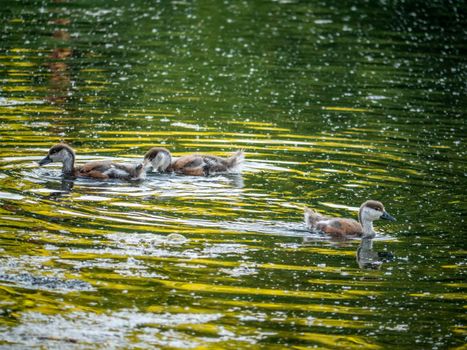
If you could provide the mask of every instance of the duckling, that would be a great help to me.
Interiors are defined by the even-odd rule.
[[[152,166],[153,170],[157,172],[173,172],[195,176],[207,176],[213,174],[227,172],[236,172],[244,159],[244,154],[242,150],[238,151],[229,158],[224,158],[215,156],[195,154],[191,155],[183,156],[175,160],[173,160],[169,151],[164,148],[151,148],[145,155],[143,163],[144,167]]]
[[[314,231],[319,231],[337,238],[342,238],[354,236],[363,237],[370,239],[375,237],[375,233],[373,229],[373,221],[379,219],[387,219],[385,220],[395,221],[395,218],[386,212],[382,203],[374,200],[368,200],[361,205],[358,216],[359,222],[353,219],[341,218],[329,218],[321,215],[308,208],[305,208],[304,216],[305,218],[305,223],[308,229]]]
[[[71,147],[64,143],[60,143],[51,147],[46,157],[39,161],[38,164],[42,166],[52,162],[62,162],[63,166],[62,171],[65,177],[86,177],[103,180],[112,179],[135,180],[144,178],[145,174],[144,168],[142,163],[136,165],[125,163],[114,163],[111,161],[97,161],[91,162],[78,166],[74,167],[75,159],[75,152]]]

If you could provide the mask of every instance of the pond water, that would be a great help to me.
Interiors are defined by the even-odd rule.
[[[4,1],[0,10],[0,348],[34,348],[69,349],[224,348],[429,349],[464,348],[466,335],[465,272],[466,163],[467,21],[462,1],[183,1]],[[138,161],[151,146],[167,147],[177,156],[198,152],[225,156],[240,148],[246,152],[243,173],[197,177],[151,174],[141,182],[79,180],[63,180],[57,163],[40,168],[37,163],[53,144],[64,140],[75,148],[78,162],[103,159]],[[374,250],[392,256],[374,269],[360,268],[355,256],[360,240],[335,241],[304,229],[303,208],[308,205],[323,214],[356,218],[359,205],[367,199],[379,199],[397,220],[393,223],[377,221]]]

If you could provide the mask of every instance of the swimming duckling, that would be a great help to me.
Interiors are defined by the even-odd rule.
[[[46,157],[39,161],[39,165],[42,166],[52,162],[62,162],[63,166],[62,171],[65,177],[88,177],[102,180],[111,179],[135,180],[144,178],[145,174],[143,164],[114,163],[111,161],[97,161],[91,162],[78,166],[74,167],[75,159],[75,152],[71,147],[64,143],[59,143],[50,149]]]
[[[183,156],[173,161],[169,151],[164,148],[151,148],[145,155],[143,163],[145,168],[151,166],[155,172],[172,172],[181,173],[186,175],[199,176],[205,176],[217,173],[230,172],[236,172],[244,159],[244,153],[240,150],[228,158],[224,158],[215,156],[195,154],[191,155]]]
[[[353,219],[339,218],[329,218],[321,215],[308,208],[305,208],[304,216],[305,218],[305,223],[308,229],[314,231],[319,231],[332,236],[342,238],[354,236],[360,237],[364,237],[371,239],[375,237],[375,233],[373,229],[373,221],[379,219],[384,219],[392,221],[396,219],[386,212],[382,203],[374,200],[368,200],[361,205],[358,216],[359,222]]]

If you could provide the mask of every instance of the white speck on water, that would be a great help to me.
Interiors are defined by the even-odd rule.
[[[329,19],[318,19],[313,22],[316,24],[321,25],[325,24],[329,24],[333,23],[333,21]]]
[[[171,126],[181,127],[184,128],[197,130],[206,129],[204,128],[203,128],[198,125],[185,123],[181,122],[174,122],[176,123],[172,123]]]
[[[378,95],[368,95],[367,98],[369,100],[375,100],[373,101],[379,100],[383,100],[388,98],[386,96]]]

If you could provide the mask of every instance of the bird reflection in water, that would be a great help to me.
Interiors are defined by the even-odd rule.
[[[224,175],[229,181],[233,187],[238,188],[240,189],[244,187],[244,182],[242,174],[238,173],[233,173],[231,174],[226,174]]]
[[[356,253],[356,258],[358,265],[361,269],[369,269],[376,270],[380,269],[383,263],[391,261],[394,259],[394,255],[390,252],[376,252],[373,248],[373,238],[363,237],[359,246]]]
[[[50,72],[50,85],[47,97],[49,103],[63,105],[69,100],[72,95],[73,85],[70,73],[69,61],[70,61],[74,53],[70,46],[70,35],[67,28],[71,22],[68,18],[56,18],[49,23],[59,28],[55,27],[51,35],[56,42],[58,46],[54,48],[49,56],[49,61],[47,65]]]
[[[75,179],[67,178],[63,178],[59,179],[49,180],[48,181],[44,183],[44,187],[47,189],[46,191],[49,195],[50,198],[58,198],[69,195],[73,189],[73,188],[75,184]]]
[[[74,186],[74,179],[64,178],[59,182],[55,181],[49,181],[45,183],[45,187],[49,189],[50,191],[50,197],[55,198],[57,198],[68,195],[72,190]]]

